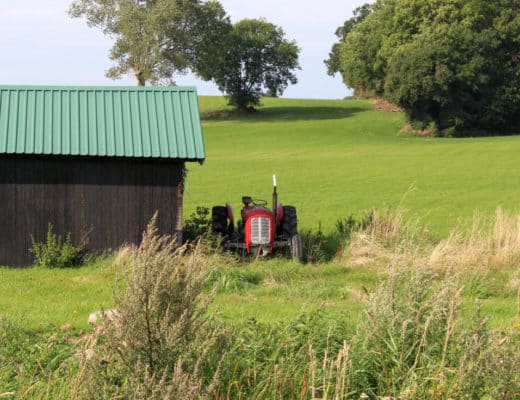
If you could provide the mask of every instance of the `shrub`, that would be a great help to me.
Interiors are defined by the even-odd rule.
[[[213,299],[215,292],[203,294],[208,272],[207,257],[198,244],[188,254],[184,254],[184,248],[176,248],[176,241],[168,236],[158,236],[154,218],[143,235],[142,243],[135,249],[126,249],[126,256],[117,258],[125,271],[115,290],[115,303],[117,311],[113,319],[104,319],[102,326],[93,339],[97,344],[94,357],[87,362],[89,369],[86,388],[90,398],[109,398],[116,397],[157,399],[162,398],[189,399],[208,398],[220,373],[219,366],[228,344],[229,332],[216,323],[214,316],[208,314],[208,307]]]
[[[80,261],[85,249],[84,241],[77,246],[72,243],[71,234],[67,234],[64,242],[61,237],[53,232],[52,224],[49,223],[45,242],[36,242],[33,237],[31,237],[32,245],[30,252],[34,254],[35,259],[34,264],[37,266],[52,268],[64,268],[73,266],[78,264]]]
[[[205,235],[210,231],[211,226],[210,213],[208,208],[203,206],[197,206],[196,211],[191,214],[190,217],[185,220],[183,226],[183,242],[192,242]]]
[[[336,223],[336,229],[340,237],[344,241],[349,241],[354,233],[358,231],[363,230],[370,226],[373,220],[374,220],[375,212],[374,210],[363,215],[358,219],[352,214],[348,215],[347,217],[342,219],[338,219]]]

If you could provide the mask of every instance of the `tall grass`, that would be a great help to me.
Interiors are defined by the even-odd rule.
[[[0,322],[0,398],[13,399],[27,399],[74,398],[71,382],[78,372],[78,361],[74,355],[77,349],[74,345],[78,343],[72,332],[65,329],[61,331],[50,330],[42,332],[36,332],[20,324],[15,324],[6,319]]]
[[[468,230],[462,223],[450,232],[449,236],[435,246],[428,258],[428,264],[435,268],[453,268],[459,271],[476,270],[486,270],[497,267],[507,267],[520,264],[520,215],[510,214],[499,207],[491,218],[479,215],[475,216]]]
[[[417,221],[408,221],[402,209],[382,212],[374,211],[370,223],[355,233],[350,243],[344,261],[352,265],[380,263],[379,265],[408,267],[421,265],[435,270],[440,273],[453,272],[490,272],[497,268],[515,269],[520,261],[520,214],[510,214],[499,207],[493,216],[487,217],[476,214],[469,226],[462,223],[453,228],[446,239],[438,240]]]
[[[317,314],[273,330],[253,322],[240,332],[237,344],[224,362],[224,370],[228,372],[219,383],[218,399],[384,399],[421,399],[476,398],[511,399],[518,395],[520,388],[520,375],[516,372],[520,366],[520,332],[513,329],[506,331],[493,331],[486,327],[486,321],[475,312],[473,322],[468,326],[460,323],[459,314],[461,310],[460,298],[462,290],[452,276],[441,280],[432,271],[393,272],[373,293],[362,322],[354,333],[345,330],[341,323],[325,325]]]
[[[321,307],[272,324],[252,319],[228,321],[215,314],[214,296],[218,285],[221,294],[239,296],[252,292],[283,296],[313,296],[325,274],[343,272],[336,283],[344,289],[352,277],[348,268],[337,265],[333,268],[272,260],[277,268],[270,269],[257,261],[244,267],[226,255],[199,244],[176,249],[171,238],[158,236],[152,222],[140,246],[125,248],[113,259],[120,274],[114,297],[115,312],[90,331],[82,333],[68,330],[38,334],[24,331],[7,319],[0,321],[0,395],[7,398],[106,399],[285,399],[293,400],[340,399],[515,399],[520,393],[520,326],[513,320],[500,329],[491,329],[480,308],[465,301],[465,293],[495,293],[488,283],[497,272],[505,271],[503,280],[520,296],[514,246],[518,218],[498,210],[493,220],[472,222],[468,231],[458,228],[458,240],[451,240],[461,259],[446,258],[439,264],[430,263],[431,256],[441,243],[417,222],[408,222],[403,210],[372,211],[349,235],[349,248],[337,260],[350,265],[363,258],[370,271],[380,270],[379,283],[369,287],[358,303],[363,305],[359,323],[352,324],[352,301],[338,302],[333,320]],[[485,263],[475,263],[463,250],[478,248]],[[328,289],[323,298],[339,296],[340,289]]]
[[[431,233],[418,220],[412,221],[407,218],[404,209],[400,208],[393,209],[389,208],[383,210],[373,209],[357,231],[353,232],[351,239],[345,243],[346,247],[342,260],[349,265],[374,265],[407,268],[420,262],[422,254],[432,244],[434,239]]]

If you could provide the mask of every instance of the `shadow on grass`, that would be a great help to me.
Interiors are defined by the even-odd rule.
[[[290,106],[286,107],[270,107],[248,112],[240,112],[232,110],[226,110],[204,113],[200,116],[204,120],[216,121],[229,119],[238,120],[243,122],[248,121],[254,122],[265,121],[303,121],[341,119],[350,117],[361,112],[372,110],[369,106],[365,107],[353,106],[349,107],[313,106]]]

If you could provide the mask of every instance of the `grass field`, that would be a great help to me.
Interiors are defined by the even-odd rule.
[[[436,235],[444,237],[460,218],[469,220],[475,211],[491,214],[499,204],[515,212],[518,208],[516,199],[520,193],[520,164],[516,162],[520,141],[519,136],[464,139],[440,139],[402,136],[399,132],[404,123],[403,114],[373,111],[373,102],[360,100],[318,100],[264,99],[260,112],[246,116],[225,115],[227,109],[223,97],[202,97],[200,101],[207,155],[204,165],[190,164],[185,195],[185,218],[200,204],[208,207],[230,201],[238,212],[241,196],[247,194],[269,201],[271,196],[271,174],[277,173],[280,201],[297,206],[300,228],[333,232],[337,220],[352,213],[359,214],[372,208],[403,207],[409,219],[417,218]],[[114,278],[106,263],[99,262],[77,270],[63,271],[41,269],[17,271],[0,269],[0,312],[25,321],[31,327],[47,323],[58,325],[69,322],[84,328],[87,313],[102,306],[110,307],[111,290],[108,284]],[[247,267],[252,270],[280,271],[281,278],[265,277],[272,285],[251,285],[221,293],[219,300],[225,318],[242,319],[251,316],[268,321],[280,319],[323,304],[325,309],[355,301],[347,293],[359,292],[361,285],[370,286],[378,277],[371,272],[345,273],[338,264],[323,265],[300,276],[282,260],[277,259]],[[514,303],[510,303],[502,320],[507,321],[515,311]],[[297,286],[288,277],[292,274],[296,276]],[[492,302],[487,307],[495,312]]]
[[[210,206],[229,202],[238,210],[242,194],[269,200],[272,192],[271,175],[276,172],[278,179],[279,198],[284,203],[296,206],[301,226],[316,229],[321,225],[324,232],[333,229],[337,219],[373,208],[402,205],[413,217],[419,217],[434,233],[445,234],[462,218],[471,217],[476,210],[483,213],[492,213],[499,205],[517,212],[520,195],[520,165],[517,161],[520,150],[520,136],[461,139],[408,137],[399,133],[405,123],[403,114],[373,111],[371,101],[349,100],[312,100],[264,99],[261,112],[247,117],[210,117],[202,121],[208,158],[203,165],[188,164],[188,181],[185,196],[185,216],[189,215],[199,205]],[[203,114],[226,107],[222,97],[200,97],[200,107]]]
[[[402,113],[374,112],[371,101],[265,99],[260,112],[241,117],[229,113],[222,97],[200,97],[207,156],[204,165],[189,164],[183,211],[187,219],[197,206],[210,206],[231,202],[238,214],[242,194],[271,201],[271,174],[277,173],[279,200],[297,207],[300,231],[304,231],[307,256],[322,238],[335,232],[336,222],[354,213],[358,218],[375,207],[383,220],[373,220],[373,231],[364,231],[330,253],[317,251],[305,265],[278,256],[263,260],[235,259],[213,253],[204,260],[211,272],[210,281],[220,288],[210,310],[218,313],[218,320],[235,328],[244,344],[230,364],[238,370],[243,352],[247,375],[230,376],[227,398],[287,398],[272,379],[270,368],[288,368],[288,376],[309,364],[313,369],[320,362],[298,358],[314,354],[305,345],[317,345],[325,355],[338,347],[329,347],[329,333],[337,345],[372,328],[367,319],[375,292],[385,288],[392,274],[433,269],[433,286],[446,282],[461,289],[460,310],[456,320],[457,329],[475,339],[482,317],[490,318],[483,335],[518,337],[520,324],[520,216],[516,198],[520,193],[519,136],[461,139],[441,139],[406,136],[399,132],[405,122]],[[114,307],[113,285],[119,270],[112,257],[94,259],[78,269],[0,268],[0,398],[77,398],[70,377],[79,378],[75,355],[90,331],[86,320],[91,311]],[[398,358],[393,356],[394,342],[405,338],[409,319],[406,313],[415,308],[429,310],[430,300],[420,304],[398,290],[390,295],[402,300],[405,311],[387,340],[378,334],[387,328],[381,320],[373,332],[392,363],[408,350],[404,341]],[[254,361],[266,380],[244,397],[234,397],[232,390],[242,391],[235,379],[249,381],[249,363]],[[463,219],[470,228],[475,212],[490,217],[500,205],[504,209],[475,229],[464,228],[460,236],[447,234]],[[431,321],[419,319],[417,343],[420,351],[435,347],[421,345]],[[444,333],[449,337],[451,314],[447,324],[430,340],[442,343]],[[358,390],[339,398],[360,398],[362,383]],[[384,302],[373,310],[388,318]],[[430,376],[444,376],[444,356],[440,367]],[[428,370],[414,362],[411,375]],[[449,303],[446,293],[443,304],[440,314],[446,316]],[[360,360],[373,350],[360,347]],[[429,283],[416,290],[431,294]],[[458,369],[459,361],[454,361],[454,367],[446,370],[448,374]],[[471,354],[458,346],[455,354]],[[264,392],[269,387],[273,396],[261,397]]]

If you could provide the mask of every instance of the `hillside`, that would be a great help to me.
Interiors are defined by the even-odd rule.
[[[352,213],[356,214],[374,208],[403,206],[411,216],[418,217],[434,232],[444,234],[462,218],[471,217],[475,211],[491,214],[499,205],[516,212],[520,189],[517,183],[520,172],[517,156],[520,150],[520,137],[512,136],[463,139],[451,139],[412,137],[399,133],[405,119],[401,113],[374,111],[372,102],[363,100],[321,100],[265,99],[258,113],[248,116],[226,115],[224,98],[201,96],[200,102],[206,146],[207,158],[203,166],[188,164],[188,178],[185,196],[185,216],[189,216],[198,205],[208,206],[231,202],[237,211],[242,195],[271,200],[271,174],[277,173],[280,201],[297,206],[301,226],[316,230],[320,224],[324,231],[332,230],[337,220]]]

